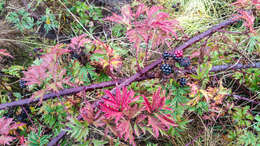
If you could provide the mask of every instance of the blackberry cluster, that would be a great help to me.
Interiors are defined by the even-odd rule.
[[[75,59],[79,59],[80,57],[80,55],[75,52],[71,52],[71,58]]]
[[[185,86],[186,84],[186,79],[184,78],[180,78],[179,81],[178,81],[181,86]]]
[[[183,51],[182,50],[178,50],[174,52],[173,56],[172,56],[174,60],[179,61],[182,59],[183,55]]]
[[[19,80],[19,84],[20,88],[26,88],[26,85],[24,85],[28,82],[27,81],[21,80]]]
[[[191,66],[190,65],[190,58],[186,57],[182,58],[179,62],[180,66],[185,67]]]
[[[42,52],[44,51],[40,48],[35,48],[32,50],[36,53],[38,52]]]
[[[170,65],[168,64],[162,64],[160,68],[161,70],[165,75],[170,75],[168,74],[172,73],[172,69]]]
[[[167,52],[164,52],[162,56],[163,56],[163,59],[168,60],[169,58],[170,56],[171,58],[171,54]]]

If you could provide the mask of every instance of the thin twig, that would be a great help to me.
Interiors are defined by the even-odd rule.
[[[249,99],[248,98],[237,95],[232,95],[235,99],[242,100],[252,103],[256,104],[260,104],[260,102],[259,102]]]
[[[88,86],[84,86],[73,88],[66,89],[62,90],[57,93],[53,93],[45,94],[42,99],[42,101],[44,101],[50,99],[56,98],[58,96],[70,95],[75,94],[82,91],[89,91],[97,89],[101,89],[106,87],[115,86],[115,85],[120,83],[124,81],[126,79],[122,79],[114,81],[110,81],[94,84]],[[15,107],[30,104],[34,103],[38,103],[41,99],[41,98],[34,99],[28,98],[27,99],[23,99],[21,100],[8,103],[0,104],[0,110],[2,110],[11,107]],[[148,76],[145,76],[137,79],[136,81],[142,81],[142,80],[154,78],[154,76],[152,75]]]

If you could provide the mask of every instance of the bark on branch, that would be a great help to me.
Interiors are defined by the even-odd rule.
[[[65,89],[60,91],[61,92],[55,93],[51,93],[44,95],[42,99],[43,101],[46,100],[55,98],[59,96],[60,97],[61,97],[65,95],[70,95],[75,94],[81,91],[89,91],[97,89],[101,89],[107,87],[114,86],[123,82],[126,79],[122,79],[114,81],[110,81],[94,84],[87,86],[78,87],[74,88]],[[29,99],[24,99],[8,103],[2,104],[0,104],[0,110],[7,109],[5,108],[20,106],[29,104],[36,103],[40,102],[41,99],[39,98],[35,99],[27,98]],[[137,79],[136,81],[140,81],[152,78],[154,78],[153,74],[148,76],[145,76]]]

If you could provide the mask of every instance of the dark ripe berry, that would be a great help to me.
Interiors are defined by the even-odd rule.
[[[172,69],[170,65],[168,64],[162,64],[160,68],[163,73],[163,74],[168,75],[172,73]]]
[[[35,48],[32,50],[36,53],[41,49],[39,48]]]
[[[20,80],[19,81],[20,88],[26,88],[26,85],[25,85],[27,82],[28,81]]]
[[[167,53],[169,52],[164,52],[162,56],[163,56],[163,59],[168,60],[169,58],[170,56],[171,58],[171,54]]]
[[[74,52],[71,53],[71,58],[74,59],[79,59],[80,57],[81,56]]]
[[[176,8],[177,6],[174,4],[173,3],[172,8]]]
[[[186,67],[190,66],[190,58],[186,57],[182,58],[179,62],[180,66],[182,67]]]
[[[28,118],[25,112],[20,113],[22,114],[17,115],[17,121],[21,122],[26,123],[26,122]]]
[[[184,78],[180,78],[178,81],[181,86],[185,86],[186,84],[186,79]]]

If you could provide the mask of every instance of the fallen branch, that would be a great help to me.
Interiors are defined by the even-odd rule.
[[[66,135],[67,131],[63,130],[59,133],[59,135],[55,137],[55,138],[50,141],[52,142],[49,142],[47,146],[54,146],[55,145]]]
[[[222,65],[211,67],[213,68],[209,71],[213,72],[217,72],[229,70],[243,69],[250,68],[260,68],[260,62],[256,62],[256,63],[244,65],[242,64],[237,64],[233,65],[233,64],[226,65]]]
[[[258,102],[254,100],[248,99],[248,98],[237,95],[233,95],[231,93],[231,97],[232,96],[236,99],[238,100],[242,100],[255,104],[259,105],[260,103],[260,102]]]
[[[59,96],[70,95],[75,94],[81,91],[89,91],[97,89],[101,89],[106,87],[115,86],[118,84],[122,83],[125,79],[121,79],[119,80],[113,81],[109,81],[96,84],[91,84],[93,85],[79,87],[66,89],[59,91],[61,92],[55,93],[50,93],[43,96],[42,100],[44,101],[46,100],[55,98]],[[2,104],[0,104],[0,110],[2,110],[11,107],[15,107],[30,104],[40,102],[41,98],[34,99],[28,98],[29,99],[24,99],[8,103]],[[137,79],[136,81],[140,81],[152,78],[154,78],[154,76],[152,75],[148,76],[145,76]]]

